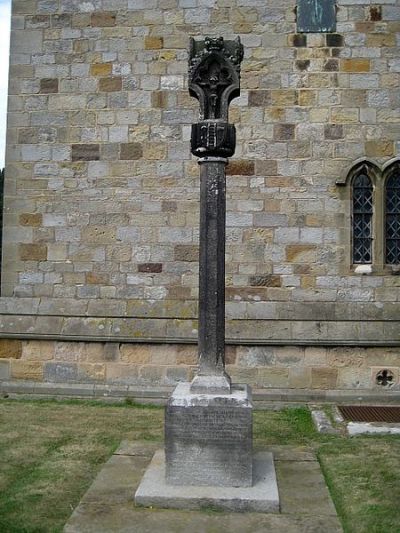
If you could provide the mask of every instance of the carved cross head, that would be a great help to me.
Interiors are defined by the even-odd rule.
[[[232,99],[240,95],[240,65],[243,58],[243,47],[238,36],[235,41],[224,41],[223,37],[214,38],[207,37],[202,41],[196,41],[192,38],[190,39],[189,62],[189,93],[199,100],[201,120],[228,120],[228,108]]]

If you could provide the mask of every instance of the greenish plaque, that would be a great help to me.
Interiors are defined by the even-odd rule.
[[[297,11],[297,31],[300,32],[314,33],[323,32],[336,32],[336,0],[298,0]]]

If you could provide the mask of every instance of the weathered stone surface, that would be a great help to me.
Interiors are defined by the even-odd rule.
[[[392,141],[381,141],[375,140],[377,141],[367,141],[365,144],[366,155],[369,156],[379,157],[386,156],[394,156],[394,145]]]
[[[141,364],[145,364],[150,362],[150,358],[151,350],[149,345],[137,344],[123,344],[121,347],[120,357],[122,362],[127,363]]]
[[[334,124],[329,124],[324,126],[324,133],[325,139],[336,140],[334,139],[339,139],[343,138],[343,127],[342,125]]]
[[[20,251],[19,256],[22,261],[42,261],[47,259],[47,246],[43,244],[20,244],[19,251]]]
[[[187,382],[192,380],[194,376],[194,369],[190,369],[186,367],[179,366],[173,367],[175,366],[170,366],[165,369],[165,376],[164,381],[165,385],[178,385],[176,384]]]
[[[272,454],[265,452],[257,453],[253,460],[253,466],[255,481],[253,485],[249,487],[181,486],[171,486],[166,479],[166,464],[163,450],[158,450],[154,456],[135,494],[135,503],[142,506],[181,509],[203,509],[209,507],[223,511],[246,512],[255,511],[267,513],[272,512],[279,512],[279,497]]]
[[[337,387],[339,389],[348,389],[353,390],[362,389],[364,390],[372,388],[374,385],[374,377],[371,372],[371,368],[356,368],[339,368],[338,372]]]
[[[105,77],[112,74],[112,64],[110,63],[95,63],[90,66],[90,71],[91,75],[96,76]]]
[[[100,383],[105,381],[106,373],[106,365],[99,363],[92,364],[88,363],[81,363],[78,367],[78,380],[87,383],[96,383],[100,382]]]
[[[250,160],[231,160],[228,164],[226,168],[226,175],[241,175],[250,176],[255,174],[255,162]]]
[[[274,139],[278,141],[286,140],[290,140],[295,138],[295,125],[293,124],[277,124],[275,125],[274,126]]]
[[[19,218],[21,226],[33,226],[37,227],[41,226],[43,217],[42,218],[42,214],[38,213],[22,213]]]
[[[0,359],[5,358],[16,359],[20,359],[22,355],[22,340],[4,339],[0,339]]]
[[[186,365],[195,365],[197,362],[197,346],[183,345],[178,347],[176,357],[176,363],[179,365],[183,364]],[[225,353],[229,355],[229,350]]]
[[[43,376],[45,381],[54,382],[66,383],[78,381],[78,367],[75,363],[57,362],[46,362],[43,369]]]
[[[327,362],[327,348],[323,347],[305,347],[305,358],[304,360],[305,366],[311,367],[316,366],[326,366]]]
[[[165,369],[159,366],[153,365],[146,365],[139,367],[138,373],[139,371],[139,378],[137,382],[144,385],[155,384],[159,385],[164,384],[165,374]]]
[[[119,343],[113,342],[106,342],[103,347],[104,359],[106,362],[108,361],[112,362],[117,361],[120,359],[120,347]]]
[[[289,370],[289,387],[297,389],[307,389],[311,387],[311,369],[306,367],[291,367]]]
[[[24,360],[35,361],[44,361],[53,359],[55,354],[55,345],[54,341],[24,341],[22,344],[22,354],[21,358]]]
[[[100,150],[98,144],[72,144],[72,161],[94,161],[99,160],[100,156]]]
[[[98,363],[102,362],[106,360],[106,346],[109,343],[92,342],[85,345],[85,350],[80,353],[78,359],[79,361],[91,363]]]
[[[91,25],[95,27],[108,27],[115,26],[116,24],[116,14],[113,12],[94,12],[91,16]]]
[[[146,35],[144,45],[145,43],[145,49],[151,50],[152,49],[162,49],[163,47],[163,37],[147,36]]]
[[[252,486],[252,409],[250,393],[246,388],[232,389],[232,394],[222,395],[197,395],[190,392],[189,383],[184,383],[177,386],[168,403],[165,414],[165,432],[166,478],[168,485],[201,485],[243,487]]]
[[[199,255],[199,249],[198,245],[176,245],[174,249],[174,257],[176,261],[198,261]]]
[[[314,262],[315,258],[315,252],[316,248],[314,245],[298,244],[296,244],[286,246],[286,257],[289,262],[299,262],[303,263],[310,262]]]
[[[271,104],[271,95],[270,91],[266,90],[251,90],[250,92],[249,90],[249,95],[248,100],[249,106],[258,106],[265,107]]]
[[[370,59],[359,59],[353,58],[355,59],[342,59],[340,65],[342,70],[346,72],[370,72]]]
[[[0,381],[5,381],[9,379],[10,377],[10,365],[9,361],[5,360],[0,360]]]
[[[277,365],[282,365],[291,367],[294,366],[302,366],[304,361],[304,347],[288,346],[283,347],[276,347],[274,351],[275,353]]]
[[[139,382],[138,377],[138,367],[131,364],[127,365],[125,364],[111,363],[107,363],[106,370],[106,379],[107,383],[114,384],[136,384]]]
[[[100,78],[99,83],[99,89],[100,91],[111,92],[120,91],[122,88],[122,78],[117,76],[115,77],[110,77]]]
[[[40,80],[40,92],[43,93],[57,93],[59,89],[59,83],[57,78],[44,78]]]
[[[135,160],[140,159],[143,155],[143,149],[141,144],[139,143],[121,143],[120,155],[120,159],[123,160]]]
[[[26,361],[11,359],[11,370],[10,377],[14,379],[19,379],[35,381],[42,381],[45,376],[43,368],[43,363],[36,361]]]
[[[249,281],[250,286],[257,286],[276,287],[280,287],[281,285],[281,277],[276,275],[274,275],[268,274],[270,275],[260,276],[250,276]]]
[[[248,347],[240,346],[237,350],[238,365],[242,367],[258,367],[273,366],[275,363],[275,358],[274,349],[271,347],[266,347],[262,346],[258,347]]]
[[[82,342],[56,342],[54,349],[54,359],[61,362],[65,361],[72,362],[80,360],[85,360],[87,346]]]
[[[321,389],[335,389],[337,385],[337,377],[338,373],[337,369],[320,367],[322,368],[317,367],[312,369],[311,375],[312,379],[312,388]]]
[[[273,368],[259,368],[257,374],[257,386],[265,388],[284,388],[288,387],[288,382],[289,368],[275,367]]]
[[[138,265],[138,270],[139,272],[152,273],[161,273],[163,265],[160,263],[143,263]]]

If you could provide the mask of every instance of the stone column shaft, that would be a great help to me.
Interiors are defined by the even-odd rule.
[[[240,94],[240,66],[243,56],[243,49],[239,38],[235,41],[224,41],[223,37],[215,38],[206,37],[204,41],[190,41],[189,62],[189,93],[198,99],[200,104],[200,122],[192,124],[191,143],[191,152],[199,158],[200,172],[200,248],[199,271],[199,361],[198,372],[190,386],[191,393],[210,394],[231,394],[231,381],[225,370],[225,250],[226,188],[225,169],[227,158],[234,154],[236,141],[235,127],[228,123],[228,109],[230,101]]]
[[[211,384],[209,380],[217,377],[216,388],[229,387],[229,381],[224,371],[225,331],[225,235],[226,203],[225,166],[228,160],[218,157],[207,157],[199,160],[200,170],[200,245],[199,278],[199,366],[198,378],[208,376],[207,385],[208,390]],[[197,383],[198,388],[201,383]]]

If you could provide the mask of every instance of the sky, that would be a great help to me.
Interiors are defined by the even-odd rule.
[[[11,0],[0,0],[0,169],[4,166],[5,141],[6,123],[7,96],[8,80],[9,47],[10,10]]]

